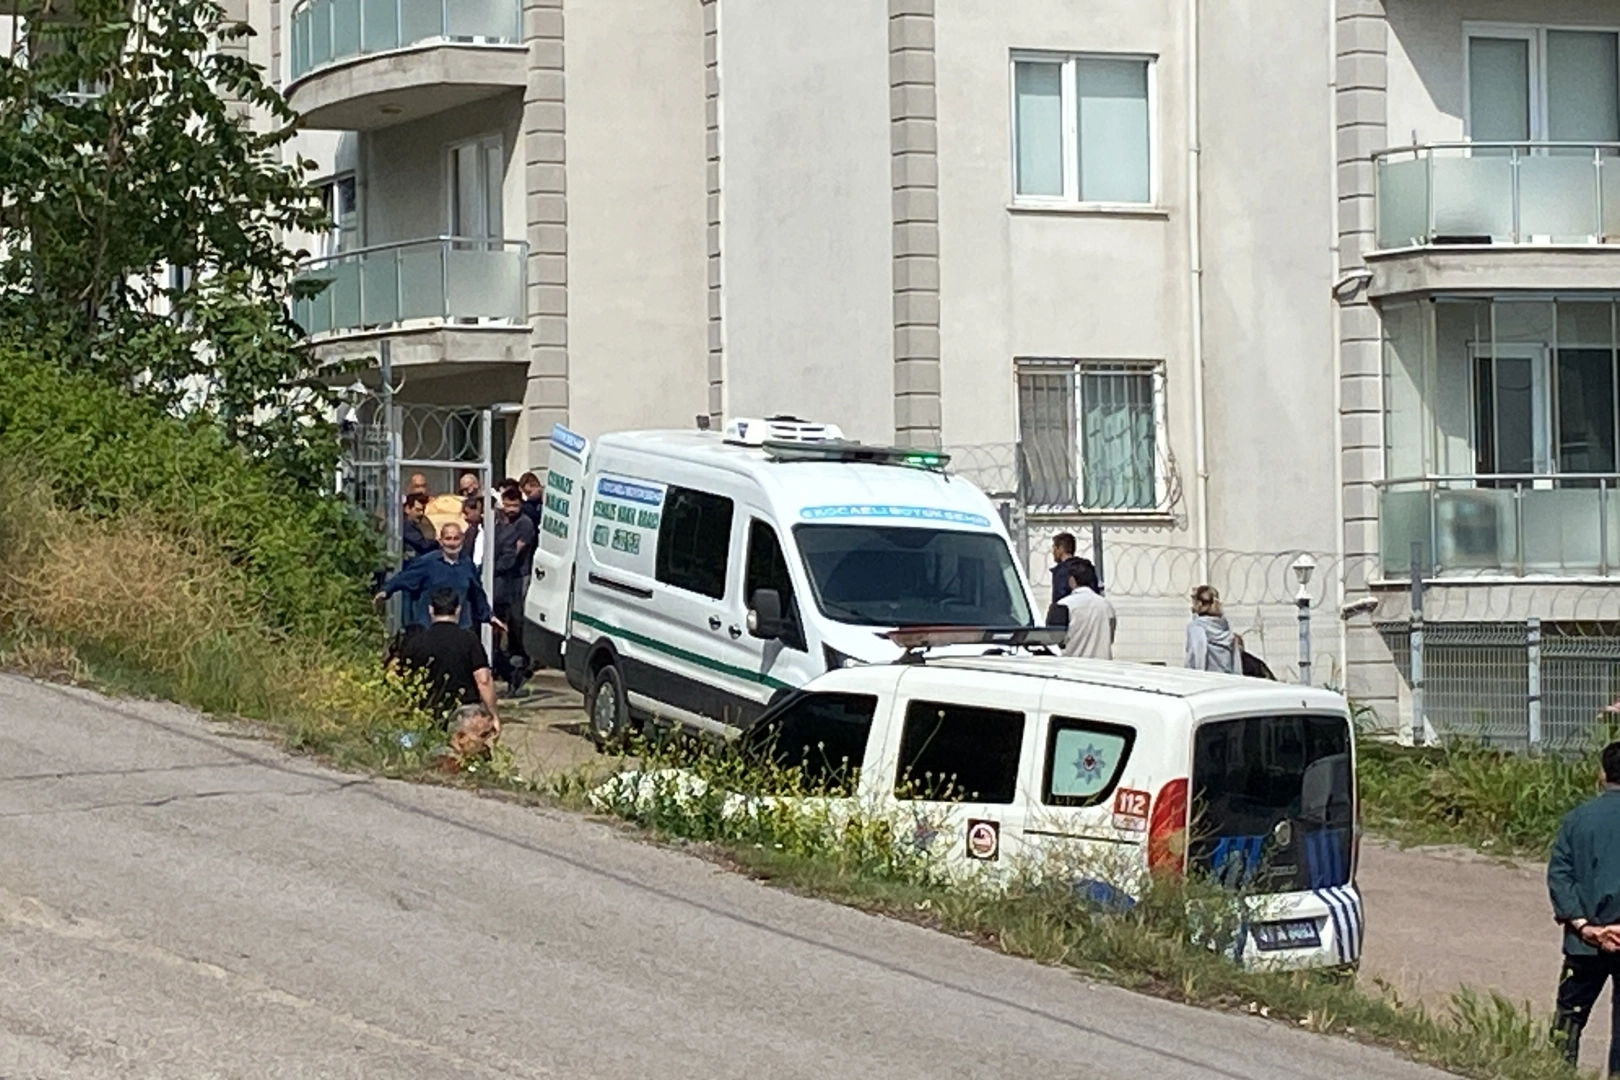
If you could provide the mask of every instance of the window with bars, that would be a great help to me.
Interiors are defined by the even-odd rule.
[[[1164,480],[1159,465],[1163,440],[1163,373],[1161,365],[1054,360],[1021,360],[1018,365],[1020,478],[1025,506],[1033,510],[1154,511],[1163,506]]]

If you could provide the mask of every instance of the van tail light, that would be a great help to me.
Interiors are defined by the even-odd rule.
[[[1187,778],[1178,778],[1169,782],[1161,789],[1152,805],[1148,841],[1148,863],[1150,871],[1155,874],[1166,873],[1178,875],[1184,873],[1187,849],[1189,784]]]

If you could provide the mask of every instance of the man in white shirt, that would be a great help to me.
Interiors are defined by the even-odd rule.
[[[1110,602],[1099,593],[1095,568],[1089,560],[1075,558],[1071,571],[1071,591],[1058,602],[1068,610],[1068,624],[1063,651],[1064,656],[1112,659],[1112,648],[1117,626],[1116,614]]]

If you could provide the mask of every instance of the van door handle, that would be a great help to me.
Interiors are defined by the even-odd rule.
[[[740,627],[733,625],[728,628],[729,635],[733,640],[740,639],[742,632]]]
[[[722,623],[721,619],[716,616],[710,616],[708,623],[710,629],[714,631],[720,630]]]

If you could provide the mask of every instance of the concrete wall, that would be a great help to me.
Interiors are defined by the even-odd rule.
[[[1466,99],[1464,22],[1491,22],[1523,25],[1620,28],[1620,7],[1611,0],[1450,0],[1444,4],[1426,0],[1385,0],[1389,31],[1389,76],[1388,127],[1390,140],[1397,145],[1463,139],[1465,131]]]
[[[691,427],[697,414],[708,412],[704,140],[703,12],[699,3],[671,4],[656,0],[617,0],[567,9],[568,115],[568,253],[569,421],[574,429],[590,435],[636,427]]]
[[[851,437],[880,442],[894,437],[894,406],[888,17],[885,5],[872,0],[823,0],[819,3],[785,4],[777,0],[720,0],[718,39],[723,177],[720,198],[724,239],[720,270],[724,286],[724,391],[727,413],[733,416],[786,412],[840,424]]]
[[[1335,401],[1332,245],[1335,227],[1331,200],[1333,123],[1327,6],[1290,0],[1239,0],[1206,7],[1200,34],[1204,268],[1203,281],[1211,544],[1218,548],[1247,552],[1334,551],[1338,499],[1333,483],[1338,445],[1331,423]]]
[[[507,162],[504,189],[504,228],[507,238],[523,238],[525,217],[519,139],[522,103],[515,93],[430,116],[423,120],[361,135],[359,159],[363,162],[361,204],[365,242],[372,245],[437,236],[448,232],[448,172],[446,149],[450,144],[497,133],[503,136]]]
[[[1016,437],[1016,357],[1164,361],[1166,368],[1170,441],[1185,472],[1192,460],[1192,376],[1187,360],[1189,334],[1182,5],[1174,0],[1104,0],[1079,8],[1059,0],[1006,5],[985,0],[941,4],[936,16],[939,118],[942,436],[946,446],[1010,446]],[[1014,49],[1137,53],[1156,56],[1158,208],[1138,213],[1082,213],[1012,209],[1010,52]]]

